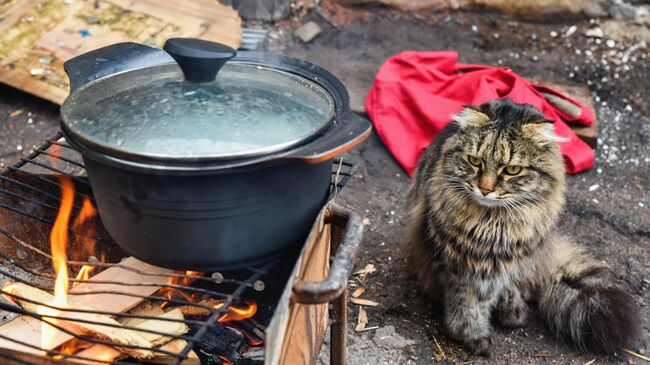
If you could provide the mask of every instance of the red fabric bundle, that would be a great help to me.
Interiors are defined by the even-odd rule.
[[[499,98],[509,98],[518,103],[527,103],[541,110],[547,118],[555,121],[554,126],[556,134],[570,140],[559,144],[565,159],[567,173],[577,173],[593,167],[595,153],[586,143],[579,139],[565,122],[576,123],[587,126],[593,122],[595,116],[589,109],[572,99],[548,87],[532,84],[506,67],[497,67],[457,63],[458,53],[451,51],[436,51],[426,52],[406,51],[388,59],[380,69],[366,101],[366,109],[380,138],[405,170],[412,176],[418,160],[423,151],[450,120],[450,115],[461,110],[465,104],[479,105],[487,101]],[[581,106],[582,112],[578,118],[574,118],[548,103],[539,91],[550,92]]]

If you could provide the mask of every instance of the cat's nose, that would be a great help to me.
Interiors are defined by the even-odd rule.
[[[486,196],[490,193],[495,191],[494,190],[493,188],[487,188],[480,186],[478,187],[481,192],[484,196]]]

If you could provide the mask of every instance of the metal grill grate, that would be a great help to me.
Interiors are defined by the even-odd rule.
[[[262,265],[244,269],[244,279],[224,278],[222,274],[207,276],[150,272],[117,263],[101,263],[94,261],[78,261],[69,260],[68,267],[94,266],[98,268],[119,268],[133,272],[145,277],[162,277],[199,283],[206,285],[165,284],[146,282],[92,281],[93,285],[111,285],[111,289],[69,293],[68,296],[107,294],[132,297],[144,300],[163,301],[176,305],[199,307],[212,313],[204,320],[176,319],[162,319],[156,316],[57,307],[49,304],[33,301],[2,289],[0,291],[5,297],[53,309],[62,315],[43,315],[24,309],[10,301],[0,303],[0,310],[39,319],[48,318],[114,327],[106,323],[81,320],[68,317],[73,313],[92,313],[105,315],[115,318],[132,318],[178,322],[183,322],[194,329],[193,335],[177,335],[148,330],[122,324],[124,329],[150,333],[187,341],[187,345],[178,353],[155,348],[147,348],[134,345],[125,345],[77,334],[55,323],[51,326],[78,339],[89,343],[148,351],[172,357],[171,364],[178,364],[185,359],[192,348],[230,307],[241,302],[245,289],[263,290],[263,285],[258,284],[264,276],[279,260]],[[66,144],[63,137],[59,134],[36,149],[30,154],[0,173],[0,198],[0,214],[3,209],[19,216],[50,226],[55,222],[42,213],[48,211],[51,216],[58,211],[61,199],[55,192],[61,189],[59,178],[64,176],[73,180],[75,185],[75,205],[73,209],[77,212],[81,208],[76,202],[85,197],[94,202],[90,188],[80,156]],[[54,274],[31,268],[18,257],[0,249],[0,257],[4,260],[0,267],[0,279],[26,284],[49,292],[52,285],[41,284],[55,280]],[[223,300],[223,306],[216,308],[184,299],[172,299],[159,295],[142,295],[115,290],[115,287],[157,287],[175,289]],[[17,357],[10,353],[0,352],[0,357],[19,363],[25,364],[51,363],[53,356],[60,355],[68,359],[104,363],[99,359],[76,355],[68,355],[56,350],[43,351],[39,347],[16,338],[0,334],[0,339],[33,349],[32,361]],[[39,257],[49,262],[52,257],[49,252],[41,248],[37,244],[21,238],[0,222],[0,235],[20,250],[27,253],[23,258]],[[330,199],[334,197],[350,178],[354,169],[353,164],[337,158],[333,165]],[[95,241],[97,245],[112,247],[113,243],[107,238],[94,236],[89,238]],[[133,364],[133,362],[115,361],[112,364]],[[227,285],[225,293],[211,288],[223,289]],[[70,278],[71,283],[83,281]],[[19,180],[18,175],[29,178]],[[28,182],[38,180],[38,184]]]

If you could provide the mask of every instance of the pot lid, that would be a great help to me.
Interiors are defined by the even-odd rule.
[[[120,73],[96,80],[74,91],[62,106],[63,126],[72,137],[84,144],[127,159],[198,160],[245,157],[275,152],[294,146],[314,136],[329,124],[335,113],[334,100],[326,90],[316,83],[303,77],[264,66],[227,60],[235,54],[233,50],[217,50],[227,53],[216,68],[209,65],[208,74],[196,69],[206,65],[188,64],[187,52],[199,54],[199,61],[214,61],[214,48],[199,42],[207,50],[190,43],[189,52],[186,43],[175,44],[176,49],[165,48],[178,63],[155,66]]]

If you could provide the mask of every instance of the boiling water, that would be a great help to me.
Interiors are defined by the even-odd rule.
[[[197,84],[185,82],[181,76],[157,81],[146,81],[120,92],[97,98],[94,102],[84,101],[82,97],[70,111],[66,121],[72,128],[91,140],[139,155],[175,157],[208,157],[233,156],[275,149],[300,141],[321,129],[333,117],[333,102],[324,89],[295,76],[250,66],[233,66],[226,72],[222,71],[215,82]]]

